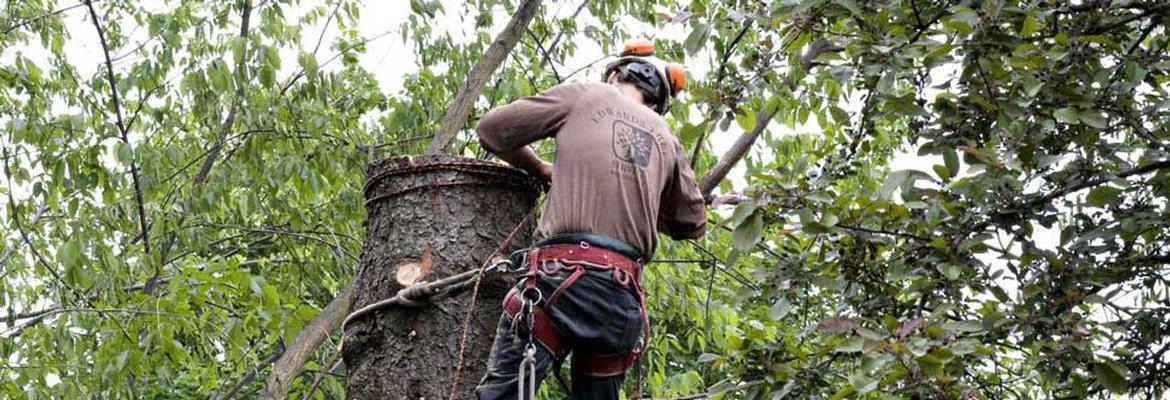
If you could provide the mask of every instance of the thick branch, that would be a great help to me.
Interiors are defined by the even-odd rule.
[[[516,45],[536,13],[540,0],[525,0],[519,7],[505,28],[500,32],[486,52],[474,65],[450,106],[440,121],[440,126],[426,154],[441,154],[450,144],[460,131],[489,78]]]
[[[219,137],[208,152],[207,156],[194,179],[194,185],[198,186],[204,183],[221,150],[228,134],[234,125],[238,109],[242,100],[244,93],[244,86],[242,82],[236,82],[237,89],[227,115],[220,127]],[[250,0],[246,1],[241,12],[241,26],[239,36],[244,39],[248,36],[250,27],[250,16],[253,8]],[[247,57],[239,57],[235,71],[238,76],[242,77],[245,64]]]
[[[311,321],[306,325],[275,363],[271,374],[267,379],[265,387],[261,393],[260,398],[267,400],[286,399],[292,387],[292,382],[303,370],[305,364],[323,341],[330,336],[331,332],[340,326],[350,306],[356,277],[345,285],[334,299]]]
[[[712,199],[712,192],[731,170],[746,154],[757,139],[767,127],[777,110],[768,111],[760,110],[755,117],[755,128],[750,132],[746,132],[734,143],[732,147],[700,181],[699,186],[701,193],[709,203]],[[782,87],[792,88],[795,83],[795,77],[811,68],[815,59],[823,53],[843,50],[839,47],[834,46],[827,40],[822,38],[812,43],[802,59],[797,71],[790,72],[782,82]]]
[[[745,155],[770,122],[776,111],[768,112],[762,110],[756,113],[754,129],[750,132],[745,132],[733,145],[728,151],[707,174],[698,183],[700,191],[705,199],[709,202],[713,200],[712,193],[714,189],[727,175],[731,170]]]
[[[106,74],[109,82],[114,110],[116,117],[116,125],[122,140],[127,147],[131,145],[128,135],[128,127],[123,120],[120,100],[107,41],[102,28],[92,0],[86,0],[85,4],[89,11],[92,22],[97,32],[103,52],[106,65]],[[134,188],[141,234],[145,253],[151,253],[149,236],[147,231],[148,225],[145,213],[144,202],[136,158],[130,158],[130,170]]]

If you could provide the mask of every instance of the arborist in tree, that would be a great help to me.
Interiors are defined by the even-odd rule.
[[[513,165],[551,182],[537,233],[541,240],[512,258],[523,275],[520,283],[507,295],[486,374],[477,388],[478,399],[527,399],[534,395],[550,364],[575,399],[617,399],[626,373],[644,351],[649,331],[641,282],[643,267],[655,250],[658,231],[678,240],[698,238],[705,232],[705,205],[679,141],[669,130],[662,116],[668,111],[671,99],[685,87],[685,70],[677,64],[658,69],[651,42],[641,41],[627,44],[619,59],[607,66],[601,83],[563,84],[490,111],[480,119],[477,129],[482,146]],[[556,142],[556,164],[543,162],[527,144],[551,136]],[[560,364],[571,353],[571,386],[559,376]]]

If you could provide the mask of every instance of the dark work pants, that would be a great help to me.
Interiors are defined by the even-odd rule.
[[[643,321],[642,310],[632,289],[622,287],[613,282],[611,272],[590,272],[568,288],[552,307],[544,307],[546,313],[564,337],[564,341],[574,354],[625,354],[636,346],[643,333]],[[489,360],[488,370],[476,390],[478,400],[517,399],[519,365],[524,358],[524,340],[514,341],[514,337],[527,338],[527,325],[518,323],[514,333],[510,316],[506,312],[501,317]],[[573,399],[617,400],[625,374],[606,377],[590,376],[574,366],[571,381]],[[551,353],[538,343],[536,354],[536,378],[538,387],[546,376],[547,368],[552,362]],[[555,277],[541,277],[537,285],[546,300],[551,295],[566,275]]]

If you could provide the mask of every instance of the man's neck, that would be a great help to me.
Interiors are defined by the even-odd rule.
[[[620,90],[622,93],[630,97],[631,99],[640,104],[643,103],[643,97],[641,91],[636,87],[632,85],[623,83],[618,83],[613,85]]]

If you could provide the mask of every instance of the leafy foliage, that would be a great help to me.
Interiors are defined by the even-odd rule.
[[[736,206],[715,206],[711,233],[699,242],[664,244],[646,280],[654,330],[644,370],[652,396],[668,398],[706,392],[717,398],[1106,398],[1119,394],[1158,397],[1168,386],[1167,335],[1170,185],[1167,5],[1156,1],[1087,1],[1076,4],[1014,1],[605,1],[545,3],[523,39],[490,82],[474,114],[568,79],[594,79],[567,62],[588,44],[609,52],[643,26],[685,33],[653,37],[663,59],[689,64],[695,83],[667,120],[693,154],[699,176],[716,163],[712,138],[763,128],[762,144],[744,158],[743,195]],[[397,93],[385,93],[357,58],[377,38],[358,35],[359,4],[346,0],[307,4],[292,1],[172,2],[154,11],[126,2],[93,2],[114,69],[81,63],[68,51],[78,41],[96,45],[96,30],[76,31],[73,17],[91,27],[83,5],[24,0],[0,8],[0,118],[4,164],[0,304],[7,329],[0,341],[0,394],[4,397],[246,397],[259,390],[270,362],[352,275],[363,234],[362,167],[373,157],[421,152],[459,84],[515,2],[486,0],[463,3],[411,0],[411,14],[391,38],[412,44],[416,66]],[[294,385],[294,396],[340,397],[344,386],[330,362],[337,344],[323,346]],[[432,22],[447,15],[461,16],[473,33],[460,38]],[[467,133],[455,148],[465,155],[486,157]],[[320,43],[315,25],[337,32],[331,43]]]

